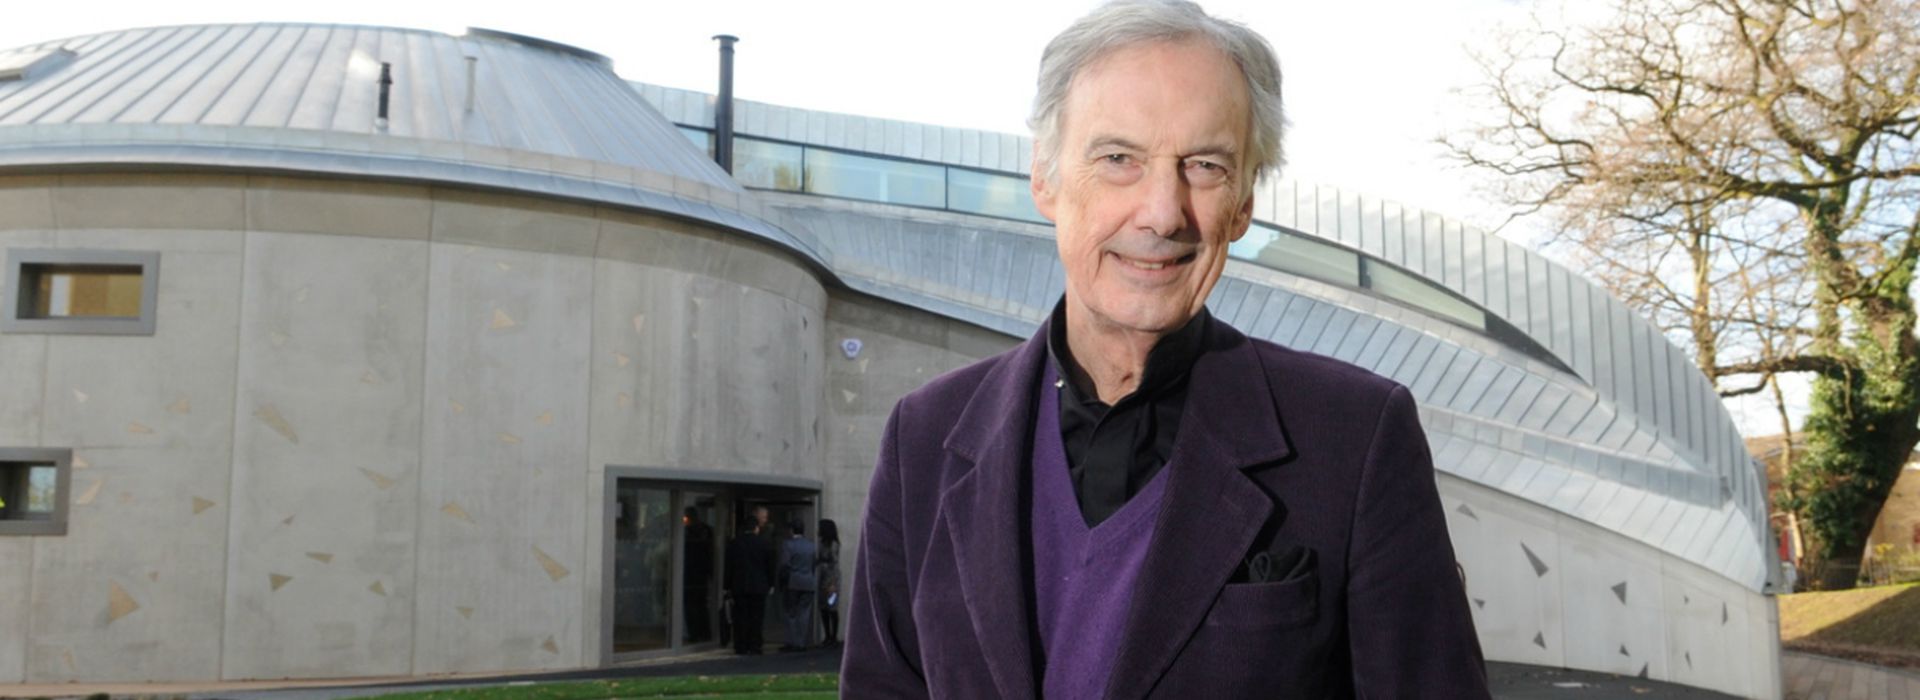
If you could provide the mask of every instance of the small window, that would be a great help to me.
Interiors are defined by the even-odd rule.
[[[714,156],[714,134],[709,130],[681,125],[677,125],[678,130],[696,146],[702,149],[710,158]]]
[[[937,165],[873,157],[810,148],[805,150],[804,186],[805,192],[872,201],[935,208],[946,208],[945,168]]]
[[[0,331],[15,333],[50,333],[152,335],[155,327],[154,310],[157,293],[159,253],[60,249],[13,249],[7,256],[5,316],[0,316]]]
[[[1387,297],[1449,319],[1478,330],[1486,330],[1486,313],[1422,277],[1369,260],[1366,286]]]
[[[71,450],[15,448],[0,448],[0,535],[64,535],[66,530]]]
[[[743,186],[757,188],[790,191],[801,191],[804,149],[798,146],[777,143],[742,137],[735,137],[733,148],[733,175]]]
[[[1307,277],[1350,287],[1360,287],[1360,256],[1352,251],[1301,236],[1281,233],[1268,240],[1256,253],[1254,259],[1267,267]]]
[[[1043,223],[1050,223],[1037,211],[1031,195],[1028,179],[1008,175],[984,173],[965,169],[949,167],[947,171],[947,201],[949,209],[999,217]]]

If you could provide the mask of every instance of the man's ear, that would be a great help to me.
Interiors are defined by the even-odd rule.
[[[1229,229],[1229,242],[1237,242],[1243,238],[1250,229],[1254,204],[1254,194],[1251,187],[1243,202],[1235,214]]]
[[[1057,195],[1057,186],[1048,178],[1040,158],[1037,154],[1030,163],[1030,191],[1037,211],[1045,218],[1050,221],[1057,221],[1054,214]]]

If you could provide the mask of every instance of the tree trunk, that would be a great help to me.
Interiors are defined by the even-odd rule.
[[[1811,410],[1804,426],[1809,449],[1794,469],[1806,483],[1816,486],[1804,499],[1804,513],[1810,523],[1823,523],[1814,534],[1823,559],[1833,564],[1864,561],[1866,544],[1881,508],[1920,437],[1920,344],[1915,338],[1915,313],[1904,282],[1889,284],[1847,304],[1855,323],[1854,342],[1844,352],[1855,369],[1815,379]]]

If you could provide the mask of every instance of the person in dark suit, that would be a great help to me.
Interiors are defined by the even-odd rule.
[[[1484,662],[1459,578],[1416,405],[1406,388],[1354,366],[1248,337],[1207,314],[1204,303],[1252,218],[1254,181],[1280,164],[1280,70],[1264,38],[1180,0],[1122,0],[1098,8],[1052,41],[1043,55],[1035,104],[1032,190],[1038,211],[1054,222],[1066,281],[1064,296],[1033,337],[1014,349],[942,376],[898,401],[885,429],[860,534],[840,682],[845,697],[1024,698],[1487,698]]]
[[[781,543],[778,574],[786,625],[786,639],[781,651],[804,651],[810,646],[813,618],[813,602],[817,586],[817,545],[804,536],[804,523],[798,519],[789,524],[789,537]]]
[[[737,535],[728,542],[726,552],[725,584],[733,604],[733,647],[736,654],[762,654],[767,598],[773,588],[776,552],[769,537],[763,533],[767,525],[768,512],[763,508],[756,508]]]

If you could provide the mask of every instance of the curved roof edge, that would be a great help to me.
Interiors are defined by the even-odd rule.
[[[464,37],[497,39],[545,50],[568,54],[596,62],[609,69],[613,67],[612,59],[602,54],[567,44],[537,37],[499,30],[477,27],[468,27]]]
[[[762,206],[753,195],[714,187],[660,173],[595,164],[590,173],[551,164],[542,169],[505,151],[475,160],[438,159],[415,153],[384,151],[378,139],[344,145],[341,138],[327,139],[333,148],[300,149],[284,145],[262,146],[242,142],[200,143],[166,136],[180,134],[176,129],[157,134],[129,134],[148,138],[126,138],[113,142],[95,137],[67,142],[33,141],[28,143],[0,142],[0,172],[130,168],[192,168],[370,178],[496,189],[626,207],[699,221],[747,234],[789,249],[813,266],[830,273],[833,265],[820,241],[768,220],[778,214]]]

